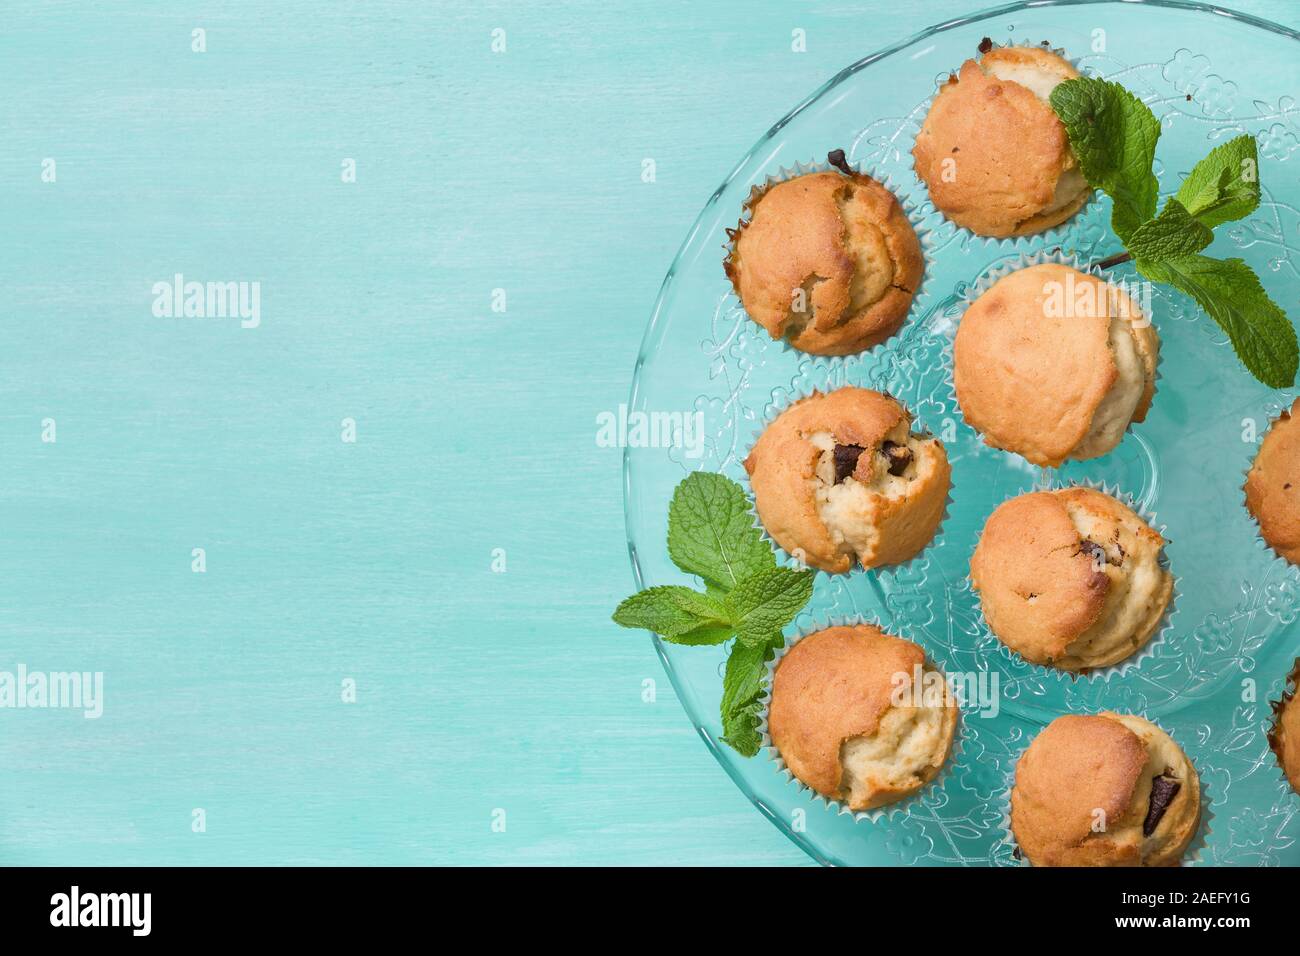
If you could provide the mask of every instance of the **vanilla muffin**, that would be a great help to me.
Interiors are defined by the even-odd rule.
[[[1279,555],[1293,564],[1300,564],[1300,429],[1295,418],[1300,409],[1298,398],[1289,411],[1284,411],[1272,425],[1262,441],[1245,483],[1246,506],[1258,523],[1261,537]]]
[[[933,537],[945,511],[951,472],[944,447],[937,439],[911,431],[912,419],[904,407],[888,395],[862,388],[844,387],[825,394],[816,393],[793,404],[767,426],[744,463],[750,478],[759,519],[778,545],[804,564],[832,573],[846,573],[856,562],[867,568],[907,561],[921,551]]]
[[[950,754],[959,708],[941,673],[926,662],[924,651],[915,643],[886,634],[870,624],[827,628],[797,641],[779,661],[774,674],[768,718],[768,733],[792,774],[811,789],[858,812],[898,801],[920,789],[937,775]]]
[[[724,268],[747,314],[775,339],[785,337],[797,350],[820,355],[845,355],[869,349],[893,335],[903,323],[922,277],[923,261],[919,240],[896,198],[881,184],[844,166],[845,172],[832,171],[806,174],[754,192],[746,206],[750,217],[730,233],[734,242]]]
[[[1276,719],[1274,727],[1268,736],[1268,740],[1293,791],[1300,795],[1300,706],[1295,704],[1295,695],[1300,683],[1300,659],[1297,659],[1288,677],[1288,684],[1281,700],[1273,705]]]
[[[1095,716],[1065,715],[1054,720],[1037,737],[1018,761],[1011,798],[1011,828],[1017,844],[1027,859],[1036,866],[1176,866],[1196,833],[1200,817],[1200,784],[1195,769],[1181,748],[1160,728],[1141,717],[1104,712]]]
[[[971,562],[971,579],[989,628],[1004,644],[1031,662],[1075,672],[1116,664],[1141,649],[1157,630],[1172,595],[1173,578],[1159,560],[1165,540],[1128,507],[1107,494],[1085,487],[1022,494],[1000,505],[987,520]]]
[[[935,206],[950,220],[980,235],[996,237],[1017,236],[1040,232],[1070,219],[1087,201],[1092,191],[1079,169],[1065,129],[1048,102],[1052,90],[1061,82],[1079,75],[1069,62],[1045,48],[1009,47],[985,51],[979,61],[968,59],[937,93],[915,142],[913,156],[917,176],[926,183]]]
[[[1056,467],[1068,459],[1084,460],[1104,455],[1118,445],[1130,423],[1144,421],[1154,395],[1159,343],[1157,334],[1135,301],[1121,288],[1064,265],[1048,263],[1023,268],[1001,278],[968,307],[959,324],[953,347],[955,393],[964,417],[988,445],[1020,454],[1033,464]]]

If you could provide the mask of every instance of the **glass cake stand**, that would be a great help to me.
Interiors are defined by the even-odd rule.
[[[924,427],[944,438],[953,466],[952,502],[939,536],[921,556],[903,568],[816,577],[814,597],[790,632],[830,618],[863,615],[920,644],[942,669],[999,681],[998,714],[963,713],[961,748],[948,772],[902,810],[872,822],[831,810],[783,774],[766,750],[747,760],[720,743],[718,708],[725,648],[655,645],[687,714],[720,764],[760,811],[818,862],[841,865],[1016,865],[1005,827],[1008,782],[1019,754],[1040,728],[1060,713],[1109,709],[1146,715],[1175,736],[1199,769],[1208,813],[1188,861],[1203,864],[1300,865],[1300,799],[1289,790],[1265,739],[1274,701],[1300,648],[1300,576],[1263,547],[1243,503],[1242,480],[1268,422],[1294,397],[1263,387],[1241,367],[1216,324],[1180,294],[1158,289],[1150,304],[1162,341],[1160,377],[1151,414],[1107,456],[1050,472],[982,445],[961,418],[951,389],[950,342],[965,296],[982,273],[1036,254],[1063,253],[1094,262],[1121,248],[1109,227],[1109,201],[1099,197],[1068,224],[1044,234],[1017,240],[986,240],[955,227],[937,214],[913,171],[910,150],[937,83],[976,52],[982,38],[1062,48],[1083,72],[1119,81],[1140,96],[1163,121],[1157,167],[1163,195],[1216,143],[1245,132],[1258,138],[1264,199],[1254,216],[1220,227],[1207,255],[1244,257],[1293,318],[1300,303],[1300,135],[1300,33],[1208,5],[1150,2],[1024,2],[942,24],[850,65],[773,126],[725,178],[690,229],[659,294],[638,358],[629,405],[632,412],[703,412],[706,439],[702,458],[679,449],[630,448],[623,459],[629,553],[639,586],[682,582],[665,548],[667,506],[675,486],[689,470],[705,468],[743,479],[742,461],[766,417],[791,397],[850,383],[886,390],[907,404]],[[1177,594],[1169,625],[1147,654],[1119,673],[1073,679],[1020,661],[985,630],[966,574],[978,532],[995,505],[1022,491],[1080,481],[1099,482],[1128,494],[1164,526]],[[752,186],[803,163],[822,163],[833,148],[892,186],[913,218],[926,250],[927,278],[901,333],[868,355],[831,359],[807,356],[778,343],[745,317],[722,272],[723,245]]]

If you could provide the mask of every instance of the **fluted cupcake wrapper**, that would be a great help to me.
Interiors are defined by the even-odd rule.
[[[1200,814],[1197,830],[1183,853],[1182,864],[1187,866],[1210,865],[1204,857],[1212,830],[1213,809],[1212,800],[1201,769],[1192,763],[1196,769],[1200,792]],[[1014,836],[1011,823],[1011,795],[1014,788],[1016,770],[1026,750],[1033,742],[1032,738],[1019,753],[1008,772],[1001,800],[1002,816],[1002,846],[1008,848],[1001,853],[994,851],[993,857],[1005,856],[1015,865],[1026,867],[1032,866],[1025,854],[1020,850]],[[1177,738],[1158,722],[1144,715],[1137,715],[1153,723],[1178,743]]]
[[[856,823],[864,821],[877,822],[882,819],[890,819],[919,805],[929,796],[942,791],[962,751],[967,730],[967,720],[958,701],[958,719],[948,756],[934,778],[913,793],[893,803],[867,811],[855,811],[842,802],[825,796],[800,781],[788,767],[769,734],[768,719],[776,668],[787,652],[802,639],[830,627],[869,625],[879,628],[886,633],[908,640],[912,639],[885,626],[873,615],[814,615],[810,623],[796,632],[774,656],[768,664],[765,677],[766,689],[761,701],[762,715],[758,728],[761,736],[761,747],[767,750],[771,760],[782,774],[813,802],[819,803],[840,815],[851,815]],[[936,663],[927,651],[927,663]]]
[[[888,346],[913,322],[925,314],[931,245],[930,232],[915,201],[899,190],[889,174],[864,164],[854,162],[846,155],[846,161],[857,173],[870,177],[887,190],[900,205],[920,244],[923,264],[922,273],[903,322],[894,334],[869,350],[840,356],[828,356],[802,351],[791,344],[787,338],[772,339],[766,329],[749,317],[733,287],[722,301],[742,313],[755,329],[785,352],[792,353],[802,358],[830,366],[840,366],[857,362]],[[843,171],[827,162],[798,162],[792,167],[780,166],[778,172],[767,176],[763,184],[753,186],[743,208],[739,225],[748,224],[753,205],[764,192],[776,185],[807,174]],[[724,245],[726,251],[724,261],[734,254],[736,231]]]
[[[910,568],[919,560],[927,557],[932,550],[942,545],[951,510],[956,483],[950,474],[949,487],[940,521],[929,542],[916,555],[904,562],[865,569],[855,558],[848,572],[834,573],[811,567],[785,550],[768,532],[758,513],[756,498],[748,470],[741,467],[740,472],[742,485],[749,500],[749,512],[762,539],[772,547],[779,562],[789,566],[813,571],[816,579],[850,579],[859,575],[891,575]],[[873,388],[869,385],[861,385],[845,380],[831,381],[842,377],[839,371],[831,369],[822,369],[824,379],[806,388],[782,388],[772,390],[772,401],[765,406],[763,422],[753,433],[749,446],[751,450],[765,430],[784,412],[798,402],[817,394],[826,394],[839,388],[848,387]],[[897,401],[912,415],[915,411],[891,395]],[[919,423],[913,418],[913,427]]]
[[[1177,610],[1181,579],[1174,574],[1171,594],[1157,629],[1147,641],[1130,656],[1114,664],[1081,672],[1065,670],[1029,661],[1004,643],[990,627],[985,617],[982,604],[972,583],[972,593],[976,598],[976,607],[979,623],[988,637],[995,641],[998,651],[1007,662],[1031,667],[1035,672],[1054,675],[1057,680],[1110,681],[1112,677],[1123,676],[1141,667],[1142,663],[1153,655],[1158,647],[1172,631]],[[1031,490],[1058,490],[1075,487],[1087,488],[1107,494],[1125,504],[1163,538],[1166,527],[1157,523],[1156,513],[1132,496],[1116,487],[1098,480],[1082,479]],[[1162,547],[1158,561],[1162,569],[1170,571],[1167,555]],[[982,536],[982,530],[970,552],[972,558]],[[1005,499],[1003,503],[1030,492],[1021,491]]]
[[[1273,735],[1277,732],[1284,706],[1293,706],[1293,702],[1300,691],[1300,657],[1297,657],[1288,673],[1270,685],[1270,690],[1266,698],[1268,709],[1265,725],[1265,737],[1273,766],[1278,770],[1278,781],[1280,789],[1284,795],[1279,799],[1286,799],[1294,794],[1279,752],[1275,749]]]
[[[1094,263],[1083,261],[1079,256],[1056,249],[1010,255],[988,267],[957,297],[961,315],[998,281],[1015,272],[1038,265],[1049,264],[1063,265],[1110,283],[1112,278]],[[955,385],[955,364],[953,343],[959,319],[941,318],[931,323],[933,331],[948,338],[950,345],[942,352],[947,394],[960,419],[987,447],[1022,457],[1018,453],[996,448],[985,440],[985,436],[966,419],[957,397]],[[1114,453],[1133,431],[1135,422],[1130,420],[1119,443],[1104,455],[1082,460],[1067,459],[1065,463],[1077,461],[1099,461]],[[1163,355],[1161,350],[1157,355],[1152,405],[1158,399]],[[1152,322],[1152,316],[1147,316],[1147,321]]]

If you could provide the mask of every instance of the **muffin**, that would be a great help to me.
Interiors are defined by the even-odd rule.
[[[1172,595],[1173,579],[1159,559],[1165,540],[1132,510],[1106,493],[1082,487],[1027,493],[1003,503],[988,518],[971,561],[971,579],[990,630],[1007,646],[1031,662],[1073,672],[1108,666],[1128,658],[1146,644],[1158,627]]]
[[[997,238],[1038,233],[1066,221],[1086,203],[1092,192],[1072,152],[1066,130],[1049,103],[1050,92],[1061,82],[1079,75],[1067,60],[1045,48],[1012,47],[987,50],[979,60],[966,60],[956,75],[950,75],[934,100],[915,141],[913,156],[917,176],[925,182],[934,205],[949,219],[979,235]]]
[[[999,279],[967,308],[959,324],[953,348],[955,393],[965,419],[990,446],[1020,454],[1033,464],[1056,467],[1067,459],[1084,460],[1104,455],[1118,445],[1130,423],[1144,421],[1154,395],[1159,338],[1139,307],[1124,290],[1065,265],[1046,263],[1017,270]]]
[[[892,336],[903,323],[921,281],[923,264],[920,242],[894,195],[872,178],[843,166],[844,171],[808,173],[754,192],[746,206],[750,217],[731,232],[733,247],[723,266],[747,314],[775,339],[784,338],[797,349],[819,355],[845,355],[869,349]]]
[[[1258,524],[1261,537],[1277,554],[1293,564],[1300,564],[1300,431],[1295,417],[1300,408],[1300,398],[1287,410],[1272,424],[1262,441],[1245,483],[1246,506]]]
[[[848,572],[855,562],[866,568],[908,561],[922,550],[935,534],[945,511],[951,472],[944,447],[938,439],[912,431],[912,419],[904,407],[888,395],[862,388],[846,387],[823,394],[818,392],[793,404],[766,427],[745,461],[760,521],[775,542],[802,563],[832,573]]]
[[[1276,719],[1268,740],[1293,791],[1300,795],[1300,707],[1294,704],[1297,689],[1300,685],[1300,659],[1297,659],[1288,678],[1287,687],[1281,699],[1273,705]]]
[[[793,776],[813,790],[858,812],[893,803],[919,790],[939,773],[949,754],[957,725],[958,707],[940,672],[926,662],[923,650],[915,643],[883,633],[873,625],[830,627],[797,641],[779,661],[774,674],[768,718],[768,734]]]
[[[1177,866],[1196,832],[1200,817],[1200,784],[1195,769],[1181,748],[1160,728],[1141,717],[1104,712],[1095,716],[1065,715],[1054,720],[1037,737],[1018,761],[1011,798],[1011,829],[1022,854],[1035,866]]]

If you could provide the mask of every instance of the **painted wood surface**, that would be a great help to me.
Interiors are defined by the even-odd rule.
[[[595,417],[626,400],[637,347],[663,274],[700,207],[734,163],[772,123],[843,66],[899,38],[984,5],[960,0],[901,3],[364,3],[11,4],[0,29],[0,178],[6,247],[0,262],[0,671],[103,673],[102,716],[67,708],[0,708],[0,864],[354,863],[807,864],[733,787],[693,733],[645,637],[613,627],[608,614],[633,585],[624,542],[619,450],[597,447]],[[259,282],[261,320],[155,316],[155,282]],[[1290,0],[1236,0],[1237,8],[1297,26],[1300,12]],[[792,52],[793,30],[805,30],[807,52]]]

